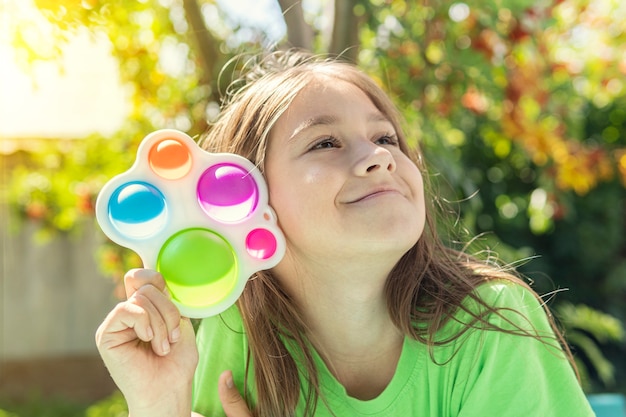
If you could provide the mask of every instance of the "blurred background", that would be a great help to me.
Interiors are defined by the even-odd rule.
[[[98,356],[92,338],[97,326],[118,299],[120,279],[128,268],[141,266],[137,256],[107,241],[95,223],[93,208],[98,191],[109,178],[131,167],[139,141],[153,130],[169,127],[199,135],[215,117],[227,86],[246,60],[245,54],[271,48],[295,46],[322,53],[341,54],[343,58],[357,63],[387,90],[402,111],[412,143],[422,146],[439,193],[458,214],[451,218],[466,239],[479,234],[471,248],[517,266],[546,298],[573,348],[587,393],[626,393],[626,238],[626,2],[619,0],[477,0],[460,1],[345,0],[0,0],[0,390],[0,416],[121,416],[126,411]]]

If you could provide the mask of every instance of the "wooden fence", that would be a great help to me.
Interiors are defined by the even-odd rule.
[[[102,238],[93,225],[85,226],[79,235],[62,235],[44,243],[36,243],[34,236],[38,227],[36,223],[23,224],[18,232],[9,230],[6,206],[0,209],[0,398],[27,398],[31,396],[61,396],[67,399],[90,401],[111,393],[113,385],[97,353],[94,341],[95,330],[106,314],[117,301],[113,296],[113,282],[99,273],[94,255],[98,239]]]

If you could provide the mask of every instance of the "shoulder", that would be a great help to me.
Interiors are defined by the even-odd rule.
[[[494,280],[477,286],[472,296],[467,297],[465,304],[471,312],[484,315],[490,323],[497,323],[505,327],[513,326],[525,328],[544,328],[548,323],[549,310],[544,300],[527,285],[520,281]]]
[[[452,320],[457,330],[463,328],[467,331],[455,340],[450,348],[443,349],[437,359],[449,360],[448,369],[461,384],[455,385],[452,400],[453,407],[459,410],[458,416],[505,415],[509,416],[548,415],[592,416],[566,352],[562,348],[552,326],[549,310],[540,296],[523,282],[496,280],[480,284],[465,302],[465,310],[461,309],[456,317],[463,317],[460,321]],[[475,317],[479,317],[484,321],[476,322]]]
[[[451,314],[445,325],[438,331],[435,337],[436,343],[444,345],[452,341],[461,342],[469,338],[499,337],[498,334],[520,335],[549,340],[556,339],[549,311],[541,297],[527,285],[521,281],[513,280],[498,279],[483,282],[477,286],[473,290]]]
[[[511,304],[519,306],[525,306],[529,305],[536,306],[539,298],[537,294],[527,285],[520,281],[498,279],[484,282],[476,287],[475,292],[484,302],[493,307],[505,307]]]

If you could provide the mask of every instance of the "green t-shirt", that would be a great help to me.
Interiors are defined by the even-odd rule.
[[[434,348],[434,361],[426,345],[406,337],[395,374],[386,389],[375,399],[364,401],[350,397],[342,385],[335,379],[319,356],[316,357],[324,399],[319,399],[315,416],[422,417],[518,417],[541,416],[590,417],[594,415],[562,350],[557,347],[551,347],[533,338],[505,333],[500,331],[472,329],[450,344]],[[217,384],[219,375],[225,370],[232,369],[236,386],[242,391],[247,353],[247,342],[239,310],[234,306],[221,315],[203,320],[197,337],[200,359],[195,379],[193,410],[207,417],[224,416],[218,395]],[[534,328],[543,335],[553,335],[543,309],[532,294],[522,287],[511,283],[494,282],[482,285],[477,290],[479,296],[490,305],[507,309],[502,312],[507,319],[526,329]],[[452,319],[437,335],[437,339],[442,340],[457,332],[461,323]],[[500,327],[511,328],[504,318],[491,314],[488,321]],[[302,394],[296,415],[303,415],[304,403]],[[466,313],[459,313],[455,316],[461,322],[469,322]],[[254,388],[247,387],[255,401]],[[465,304],[472,308],[473,302],[469,301]]]

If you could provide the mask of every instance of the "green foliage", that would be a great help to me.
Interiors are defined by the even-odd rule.
[[[362,63],[370,68],[396,97],[409,121],[411,131],[424,148],[438,160],[437,168],[466,196],[477,190],[482,181],[476,177],[495,164],[513,166],[515,177],[503,185],[515,185],[514,181],[545,189],[554,194],[557,205],[561,194],[571,191],[584,196],[602,182],[616,178],[624,179],[618,166],[625,144],[615,141],[600,144],[584,137],[581,122],[587,103],[600,101],[599,96],[611,101],[623,94],[617,64],[624,49],[621,45],[622,34],[601,39],[612,54],[605,58],[614,62],[609,71],[598,73],[596,56],[573,50],[577,43],[567,35],[575,28],[594,34],[604,30],[583,6],[575,1],[564,2],[560,5],[534,6],[532,2],[515,1],[451,3],[441,2],[422,7],[409,7],[406,1],[396,0],[374,9],[369,24],[364,28]],[[549,232],[550,215],[543,221],[536,217],[533,226],[536,233]],[[623,29],[624,23],[607,15],[601,15],[605,22]],[[481,163],[476,153],[488,155],[490,164]],[[467,168],[474,168],[475,177],[466,177]],[[619,136],[613,127],[608,133],[611,139]],[[576,83],[584,78],[587,88],[582,89]],[[494,181],[500,182],[504,179],[492,171]],[[570,17],[571,11],[581,12],[576,20]],[[607,88],[608,83],[618,87]]]
[[[85,413],[85,417],[128,417],[128,409],[125,401],[120,392],[116,392],[110,396],[87,408]]]
[[[584,387],[589,391],[593,389],[590,373],[594,372],[602,384],[601,388],[613,388],[615,384],[615,368],[602,352],[600,346],[609,343],[618,343],[626,340],[624,328],[619,320],[612,316],[598,311],[585,305],[576,305],[569,303],[561,303],[557,309],[557,313],[560,318],[565,330],[568,342],[572,345],[577,355],[577,365],[583,376]]]
[[[44,399],[37,396],[31,397],[24,401],[18,402],[12,402],[9,404],[0,404],[0,417],[84,417],[84,406],[61,399]]]
[[[63,400],[53,399],[45,399],[36,397],[17,403],[12,403],[8,405],[0,404],[0,417],[128,417],[128,411],[126,403],[120,392],[116,391],[111,395],[91,405],[87,406]]]
[[[41,238],[48,238],[56,231],[68,232],[76,230],[81,221],[93,218],[93,210],[97,194],[106,181],[119,172],[121,167],[130,167],[139,138],[118,137],[106,138],[93,136],[82,140],[57,141],[45,140],[38,141],[38,150],[31,152],[28,162],[13,169],[8,187],[8,198],[12,202],[13,218],[26,218],[39,222],[41,226],[39,233]]]

